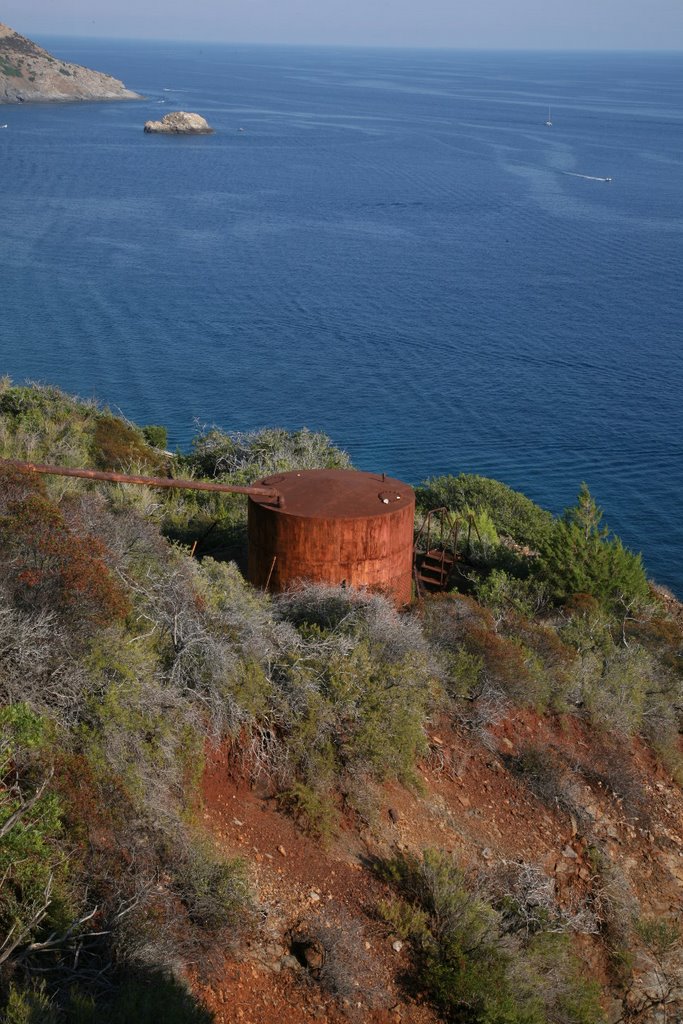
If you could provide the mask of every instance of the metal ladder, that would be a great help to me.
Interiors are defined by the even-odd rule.
[[[428,511],[423,522],[415,536],[414,545],[414,575],[418,596],[426,590],[430,592],[442,592],[447,590],[456,559],[459,525],[459,520],[450,518],[450,510],[445,506]]]

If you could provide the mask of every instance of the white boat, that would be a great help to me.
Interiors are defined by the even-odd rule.
[[[545,123],[546,126],[551,127],[553,123],[551,117],[551,110],[549,105],[548,110],[548,117]]]

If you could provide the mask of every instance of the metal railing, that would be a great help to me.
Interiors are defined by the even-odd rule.
[[[419,542],[423,541],[424,553],[431,551],[435,547],[444,550],[449,549],[456,553],[459,527],[460,523],[457,517],[449,524],[448,520],[451,514],[450,510],[444,506],[428,511],[414,539],[414,548],[416,553],[420,553],[422,549]],[[438,533],[438,541],[435,539]]]

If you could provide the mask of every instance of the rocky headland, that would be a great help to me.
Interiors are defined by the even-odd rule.
[[[106,74],[60,60],[54,57],[44,49],[0,22],[0,103],[87,101],[141,99],[138,94],[126,88],[122,82]]]
[[[168,114],[160,121],[149,121],[144,124],[144,131],[148,133],[173,134],[211,134],[214,130],[200,114],[176,111]]]

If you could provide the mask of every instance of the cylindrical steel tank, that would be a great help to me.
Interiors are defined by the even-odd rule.
[[[411,600],[415,495],[411,487],[401,481],[376,474],[346,470],[297,470],[257,481],[258,486],[273,486],[280,494],[280,502],[260,496],[250,496],[248,503],[248,577],[254,585],[275,592],[282,591],[303,580],[333,584],[345,583],[351,587],[383,592],[401,606]]]

